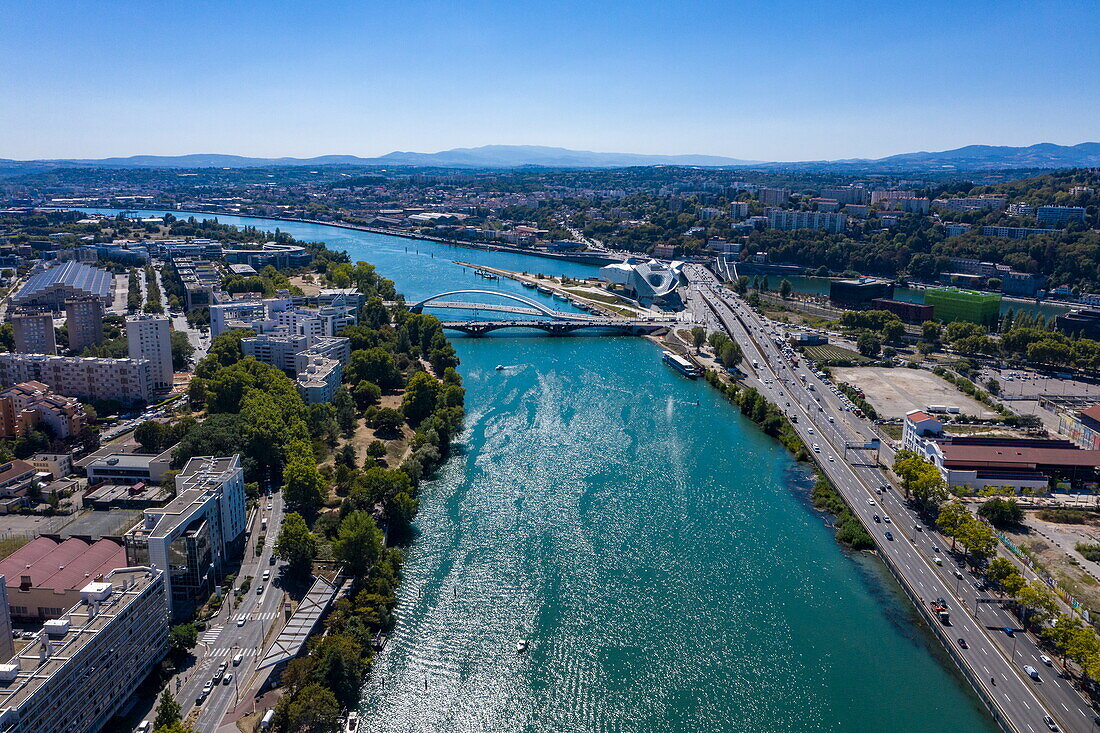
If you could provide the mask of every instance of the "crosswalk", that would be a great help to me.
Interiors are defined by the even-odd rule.
[[[224,627],[219,626],[210,628],[204,632],[200,638],[200,643],[209,644],[215,642]]]
[[[257,654],[256,650],[251,648],[243,649],[240,647],[220,647],[211,650],[207,656],[214,658],[221,658],[230,656],[234,656],[239,653],[247,657]]]

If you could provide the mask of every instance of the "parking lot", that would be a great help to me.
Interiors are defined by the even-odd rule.
[[[903,368],[875,367],[846,367],[831,369],[836,378],[863,390],[865,396],[882,418],[901,418],[909,411],[928,408],[931,404],[959,408],[961,414],[984,418],[996,417],[995,412],[959,391],[952,385],[928,371]]]

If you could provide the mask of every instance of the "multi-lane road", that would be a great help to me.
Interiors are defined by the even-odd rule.
[[[251,584],[236,607],[227,599],[218,615],[209,622],[205,631],[201,632],[195,655],[199,659],[180,681],[178,690],[174,683],[169,686],[185,713],[197,707],[194,728],[201,733],[212,733],[217,730],[225,714],[240,701],[253,694],[260,681],[255,671],[266,642],[270,642],[269,632],[278,620],[284,596],[281,586],[284,563],[270,564],[274,543],[283,515],[283,501],[280,492],[261,497],[258,511],[254,516],[242,566],[236,582],[238,588],[245,577],[251,577]],[[233,677],[227,685],[223,677],[199,703],[202,689],[224,662]],[[257,556],[254,549],[263,522],[267,518],[266,539],[261,554]],[[240,654],[243,660],[234,667],[233,660]],[[269,580],[262,579],[265,572],[269,574]]]
[[[946,599],[950,614],[949,626],[932,621],[944,644],[1004,726],[1011,730],[1033,732],[1052,730],[1046,716],[1053,718],[1061,731],[1089,731],[1097,728],[1096,714],[1056,667],[1043,664],[1036,642],[1016,625],[1015,618],[1002,608],[996,596],[980,590],[980,582],[945,551],[944,539],[924,523],[899,495],[889,482],[866,453],[845,447],[866,441],[875,434],[871,425],[853,415],[833,389],[804,367],[796,369],[773,340],[779,333],[779,327],[756,314],[703,267],[689,266],[685,271],[689,281],[688,308],[697,322],[725,332],[743,347],[749,383],[796,420],[793,424],[808,447],[816,444],[818,463],[875,539],[880,552],[916,602],[926,610],[929,603],[938,598]],[[1029,678],[1022,669],[1026,664],[1039,672],[1039,682]],[[1011,637],[1003,629],[1013,629]]]

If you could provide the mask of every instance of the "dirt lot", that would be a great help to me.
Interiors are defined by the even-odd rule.
[[[1088,524],[1055,524],[1038,519],[1035,513],[1028,512],[1024,527],[1003,532],[1013,543],[1032,552],[1048,572],[1056,578],[1060,585],[1072,594],[1093,613],[1100,609],[1100,582],[1096,579],[1100,572],[1100,565],[1086,560],[1073,548],[1077,542],[1096,543],[1100,540],[1100,520],[1092,519]]]
[[[839,379],[863,390],[867,399],[882,417],[901,418],[910,410],[925,409],[930,405],[958,406],[963,414],[984,418],[991,418],[997,416],[993,411],[957,390],[954,386],[927,371],[904,368],[872,367],[832,368],[833,374]]]

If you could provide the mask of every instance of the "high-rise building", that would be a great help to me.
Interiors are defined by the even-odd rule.
[[[12,297],[12,302],[17,305],[44,305],[60,312],[66,299],[82,295],[97,296],[110,306],[113,297],[111,272],[105,270],[101,270],[76,261],[69,261],[62,265],[58,265],[30,277],[17,294]]]
[[[48,311],[16,311],[11,317],[16,353],[56,354],[56,342],[52,314]]]
[[[836,200],[840,204],[855,204],[859,205],[868,203],[870,198],[870,191],[860,186],[838,186],[823,188],[820,194],[821,198]]]
[[[6,588],[6,578],[0,574],[0,662],[6,662],[13,656],[14,652],[10,610],[9,601]]]
[[[1001,294],[996,294],[952,288],[932,288],[925,291],[924,304],[933,306],[936,320],[947,323],[956,321],[976,323],[990,329],[995,328],[999,319],[1001,300]]]
[[[787,188],[762,188],[759,192],[759,200],[765,206],[779,206],[787,203],[791,196],[791,189]]]
[[[69,731],[73,733],[96,733],[124,705],[151,670],[167,654],[169,623],[164,571],[155,568],[131,567],[114,570],[101,580],[89,581],[80,592],[80,601],[57,619],[48,621],[20,653],[0,666],[0,729],[8,733],[42,733],[46,731]]]
[[[736,220],[747,218],[749,211],[749,204],[746,202],[733,202],[730,204],[731,208],[731,217]]]
[[[126,333],[130,359],[144,359],[149,361],[154,391],[166,391],[172,388],[174,372],[172,364],[171,337],[168,318],[149,314],[140,314],[126,317]]]
[[[65,305],[69,350],[79,353],[89,346],[101,343],[104,339],[103,320],[103,300],[93,296],[84,296],[65,300]]]

